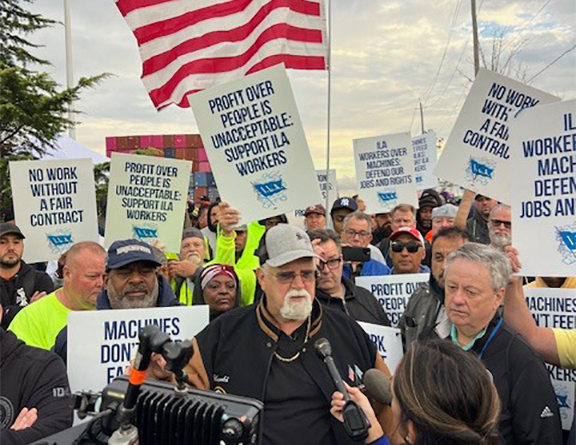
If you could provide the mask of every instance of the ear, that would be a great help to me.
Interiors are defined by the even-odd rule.
[[[501,288],[495,296],[495,308],[493,309],[496,309],[502,305],[504,300],[505,290],[505,288]]]
[[[407,423],[408,435],[409,443],[414,444],[416,443],[416,438],[417,434],[416,433],[416,429],[413,422],[409,420]]]
[[[71,270],[69,266],[68,265],[64,265],[63,270],[63,278],[69,277],[71,274]]]
[[[104,287],[106,287],[108,283],[109,279],[109,273],[105,273],[104,276]]]
[[[259,268],[256,270],[256,274],[258,282],[263,291],[265,292],[265,274],[262,269],[263,268]]]
[[[370,244],[373,238],[373,236],[370,232],[369,239],[369,244]]]

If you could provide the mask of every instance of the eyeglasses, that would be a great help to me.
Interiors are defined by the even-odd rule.
[[[490,222],[493,227],[496,228],[502,225],[507,229],[511,229],[511,225],[512,225],[511,221],[506,221],[495,219],[491,219]]]
[[[419,248],[421,247],[421,243],[420,243],[416,241],[402,242],[398,241],[393,241],[391,244],[391,248],[393,252],[397,253],[401,253],[405,247],[409,253],[414,253],[418,252]]]
[[[345,232],[348,235],[353,238],[353,237],[358,236],[362,238],[366,237],[370,235],[370,232],[364,231],[356,231],[352,229],[346,229]]]
[[[325,266],[332,270],[337,269],[342,261],[342,259],[340,258],[337,258],[326,261],[319,259],[319,263],[318,268],[321,272],[323,270]]]
[[[309,283],[315,281],[317,275],[317,271],[313,270],[305,270],[298,273],[291,271],[279,272],[270,274],[281,284],[292,284],[296,276],[300,276],[303,282]]]

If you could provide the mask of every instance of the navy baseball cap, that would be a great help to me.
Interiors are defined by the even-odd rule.
[[[358,206],[356,200],[353,198],[345,197],[341,197],[343,198],[338,198],[333,204],[333,205],[331,209],[331,214],[337,210],[344,209],[346,209],[350,211],[350,212],[354,212],[358,210]]]
[[[145,261],[153,264],[157,266],[161,266],[156,257],[151,246],[144,242],[132,239],[128,240],[115,241],[109,248],[108,251],[106,270],[117,269],[138,261]]]

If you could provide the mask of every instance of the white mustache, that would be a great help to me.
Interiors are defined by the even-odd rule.
[[[286,294],[286,298],[290,299],[294,297],[306,297],[310,299],[311,299],[311,295],[304,289],[292,289]]]

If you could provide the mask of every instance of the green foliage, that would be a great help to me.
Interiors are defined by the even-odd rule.
[[[64,132],[71,123],[67,116],[72,103],[78,99],[81,91],[89,87],[93,87],[109,75],[103,74],[87,78],[81,78],[73,88],[63,89],[47,74],[30,69],[31,64],[42,66],[50,63],[33,55],[30,51],[40,46],[26,39],[29,35],[36,31],[54,25],[55,21],[27,11],[22,5],[32,0],[0,0],[0,154],[2,174],[0,176],[0,208],[10,205],[11,201],[9,173],[7,165],[8,160],[40,158],[54,143],[59,133]]]
[[[32,160],[35,158],[30,154],[16,154],[0,158],[0,214],[3,214],[5,209],[11,205],[12,201],[12,192],[9,171],[9,161],[15,161]]]

